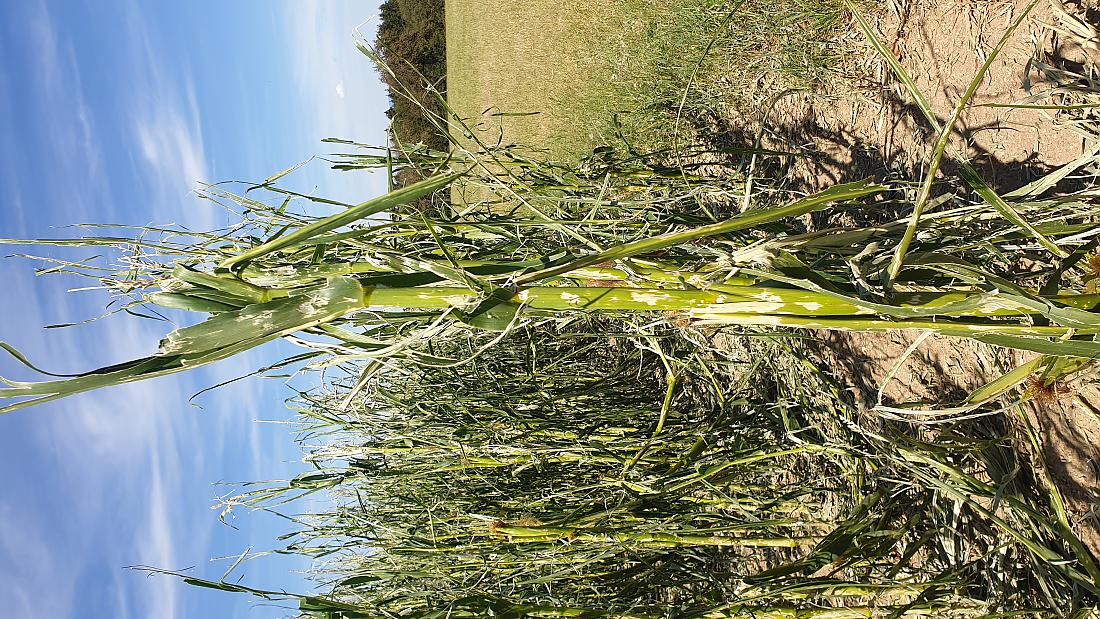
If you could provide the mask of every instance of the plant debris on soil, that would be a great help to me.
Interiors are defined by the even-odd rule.
[[[869,46],[856,72],[869,81],[843,92],[789,93],[768,109],[769,123],[761,143],[766,147],[800,151],[789,179],[799,190],[811,193],[836,184],[864,178],[921,178],[936,136],[904,88],[895,79],[883,60]],[[1036,59],[1054,66],[1078,66],[1096,53],[1071,43],[1057,31],[1050,4],[1040,3],[995,61],[969,109],[963,115],[951,141],[1001,194],[1018,188],[1082,156],[1089,146],[1084,138],[1047,111],[987,106],[1021,102],[1046,89]],[[931,336],[912,348],[922,333],[901,330],[886,334],[821,332],[811,350],[849,390],[852,399],[869,408],[877,404],[960,402],[971,391],[1027,360],[1031,356],[956,338]],[[988,51],[1028,3],[1022,0],[989,1],[916,1],[882,10],[874,25],[942,119],[946,118],[986,58]],[[1052,481],[1065,496],[1081,537],[1094,553],[1100,549],[1100,381],[1092,374],[1077,377],[1051,397],[1032,397],[1022,405],[1019,419],[1031,421],[1041,440],[1039,455]]]

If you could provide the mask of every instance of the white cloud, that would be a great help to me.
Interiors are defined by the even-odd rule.
[[[88,205],[97,195],[101,195],[108,189],[103,169],[102,153],[89,114],[73,45],[59,37],[46,4],[42,1],[26,5],[31,17],[27,33],[34,51],[30,56],[34,59],[33,73],[39,101],[48,108],[50,122],[44,129],[48,135],[42,144],[55,155],[57,176],[68,179],[67,186],[54,189],[64,194],[60,197],[65,209],[81,217],[93,211]]]
[[[165,476],[161,470],[160,458],[153,457],[149,463],[153,472],[144,529],[139,537],[138,547],[141,552],[141,560],[145,565],[178,569],[175,541],[179,536],[174,530],[168,496],[178,496],[176,484],[165,490]],[[150,600],[156,600],[157,616],[167,619],[173,619],[178,616],[179,604],[179,590],[182,584],[178,579],[159,576],[150,579],[146,593]]]
[[[34,68],[38,84],[55,94],[59,92],[66,80],[59,60],[58,39],[57,34],[45,3],[41,1],[27,7],[34,14],[29,21],[27,30],[35,46],[36,65]]]
[[[216,210],[198,203],[193,194],[199,182],[210,182],[200,114],[192,77],[187,69],[165,70],[163,61],[149,39],[149,29],[136,6],[128,12],[127,29],[130,42],[130,54],[133,64],[129,81],[133,94],[133,108],[130,113],[135,151],[140,154],[158,210],[166,211],[175,215],[174,222],[194,229],[209,230],[216,227]]]
[[[206,162],[203,138],[191,83],[186,84],[187,92],[187,106],[183,107],[166,94],[155,95],[137,114],[134,131],[142,155],[154,174],[158,188],[179,199],[194,203],[194,198],[190,194],[197,182],[210,180]]]

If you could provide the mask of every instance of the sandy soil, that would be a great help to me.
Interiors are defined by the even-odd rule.
[[[925,120],[899,85],[884,89],[873,83],[861,94],[793,96],[777,102],[773,113],[780,126],[773,138],[776,144],[797,144],[814,159],[795,168],[795,179],[807,191],[861,178],[903,175],[917,179],[935,138]],[[1026,356],[968,341],[937,337],[924,339],[898,367],[898,362],[921,334],[909,330],[886,334],[821,333],[816,352],[851,390],[854,399],[870,407],[881,397],[884,403],[959,401],[972,390],[1026,360]],[[881,38],[892,48],[930,102],[941,120],[947,117],[992,48],[1027,1],[914,0],[908,7],[882,11],[876,23]],[[1076,378],[1069,393],[1050,403],[1031,402],[1021,408],[1039,434],[1041,459],[1058,489],[1064,494],[1080,535],[1095,552],[1100,553],[1100,413],[1100,381],[1093,374]],[[953,139],[997,190],[1010,191],[1079,156],[1085,147],[1079,135],[1063,129],[1045,112],[972,106],[963,116]],[[1033,83],[1028,64],[1038,48],[1067,57],[1085,53],[1068,45],[1046,26],[1052,21],[1048,3],[1042,1],[994,63],[974,103],[1013,102],[1026,98]],[[868,49],[863,70],[881,83],[894,83],[884,63]]]
[[[869,49],[860,71],[874,79],[865,92],[791,97],[777,104],[777,118],[781,118],[785,140],[793,140],[814,156],[812,163],[795,169],[808,191],[835,183],[891,173],[919,174],[936,137],[904,88],[893,80],[886,64]],[[1034,92],[1035,74],[1028,67],[1038,48],[1066,57],[1082,53],[1065,44],[1046,24],[1052,22],[1049,6],[1044,1],[1035,9],[1002,50],[956,128],[952,145],[964,151],[993,186],[1007,192],[1080,155],[1085,145],[1079,135],[1059,129],[1047,112],[984,107],[981,104],[1018,102]],[[993,47],[1026,4],[1024,0],[983,1],[960,0],[923,0],[895,13],[887,11],[876,21],[880,38],[893,50],[941,119],[947,118]],[[892,84],[883,92],[882,83]]]

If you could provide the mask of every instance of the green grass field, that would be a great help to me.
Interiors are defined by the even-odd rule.
[[[622,2],[595,3],[579,1],[551,2],[544,0],[521,0],[500,4],[488,10],[482,0],[448,0],[446,6],[447,23],[448,103],[462,116],[470,118],[480,140],[494,142],[501,137],[500,129],[504,127],[504,140],[515,140],[549,149],[556,155],[576,154],[595,139],[603,110],[584,109],[579,103],[590,92],[613,79],[613,66],[608,57],[590,43],[594,41],[609,41],[626,27]],[[529,115],[500,117],[499,113]]]
[[[808,88],[827,79],[839,56],[829,40],[844,17],[840,0],[751,0],[740,5],[711,0],[610,0],[606,2],[523,0],[490,7],[482,0],[446,0],[448,104],[473,127],[478,140],[545,149],[553,159],[573,160],[599,146],[625,139],[648,150],[667,146],[674,126],[687,130],[703,116],[734,117],[751,113],[761,98],[785,87]],[[452,131],[467,146],[471,140]]]

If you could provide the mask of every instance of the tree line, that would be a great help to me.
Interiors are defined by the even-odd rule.
[[[409,145],[422,143],[434,149],[443,150],[447,148],[447,137],[430,119],[432,115],[444,116],[445,112],[442,100],[446,95],[446,49],[444,15],[444,0],[387,0],[380,6],[380,22],[375,46],[385,66],[380,68],[380,74],[387,87],[391,106],[386,112],[391,121],[391,138],[396,144]]]

